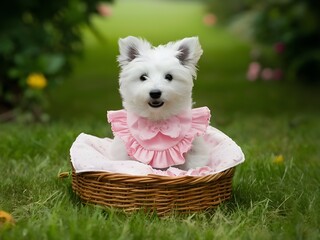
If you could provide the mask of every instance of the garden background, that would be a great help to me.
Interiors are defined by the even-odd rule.
[[[102,238],[117,239],[287,239],[319,239],[320,202],[319,177],[320,139],[319,33],[319,4],[314,1],[267,1],[258,4],[253,1],[195,1],[131,1],[119,0],[107,4],[94,1],[49,1],[45,7],[37,1],[13,1],[2,8],[0,40],[0,120],[0,239],[98,239]],[[101,137],[111,137],[111,132],[105,118],[106,110],[121,109],[121,100],[118,90],[117,39],[128,35],[141,36],[156,45],[190,36],[199,36],[204,52],[199,64],[199,71],[193,94],[195,106],[208,106],[212,112],[211,124],[233,138],[242,148],[246,156],[246,162],[237,168],[233,181],[233,198],[214,211],[184,216],[177,215],[163,219],[141,213],[125,215],[95,207],[82,205],[72,192],[70,178],[58,179],[58,173],[70,170],[69,149],[77,135],[84,132]]]

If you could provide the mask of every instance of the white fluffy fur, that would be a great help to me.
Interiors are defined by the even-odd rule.
[[[171,42],[165,45],[154,47],[148,42],[139,38],[130,36],[119,40],[120,55],[118,56],[118,60],[121,70],[119,82],[120,84],[120,91],[123,101],[123,105],[126,110],[147,118],[154,121],[167,119],[184,111],[192,108],[192,95],[193,81],[196,77],[196,66],[199,59],[202,54],[202,50],[199,41],[197,37],[185,38],[176,42]],[[192,149],[186,155],[186,163],[181,168],[186,169],[204,166],[208,160],[209,151],[201,136],[194,140]],[[131,159],[126,153],[124,144],[120,138],[115,137],[111,155],[115,159]],[[160,99],[164,103],[162,107],[156,108],[149,106],[150,98],[149,92],[153,90],[160,90],[162,93]],[[174,80],[170,81],[165,79],[166,74],[171,74]],[[147,74],[147,80],[141,82],[140,75]]]

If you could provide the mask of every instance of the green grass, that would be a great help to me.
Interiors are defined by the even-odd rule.
[[[1,208],[13,214],[17,222],[15,227],[2,232],[2,239],[68,239],[214,239],[234,239],[241,238],[264,239],[290,239],[294,238],[315,239],[319,236],[319,214],[320,208],[319,173],[319,130],[318,125],[319,117],[305,119],[293,126],[287,117],[269,118],[258,116],[248,116],[226,125],[222,128],[235,138],[246,153],[247,161],[238,167],[234,180],[233,199],[215,211],[187,216],[174,216],[164,219],[139,213],[128,216],[95,207],[83,206],[71,191],[70,179],[57,179],[58,172],[69,169],[68,152],[70,145],[79,132],[84,131],[103,137],[106,130],[104,124],[81,123],[77,124],[55,123],[48,125],[33,125],[26,128],[22,125],[10,124],[0,127],[2,135],[1,142],[1,156],[0,167],[1,171],[0,200]],[[276,164],[271,161],[278,154],[283,154],[285,160],[283,164]],[[263,127],[252,127],[253,123]]]
[[[116,1],[113,17],[107,20],[95,19],[95,24],[105,40],[98,40],[85,28],[86,50],[85,59],[76,62],[76,71],[65,83],[50,91],[52,123],[44,124],[34,124],[26,126],[18,123],[0,124],[0,210],[5,210],[14,216],[16,223],[14,227],[0,230],[0,239],[272,239],[320,239],[320,209],[320,160],[320,111],[319,88],[315,86],[309,87],[294,84],[270,82],[249,83],[245,79],[245,72],[248,61],[249,46],[224,29],[218,28],[208,28],[202,24],[202,6],[192,2],[168,2]],[[246,156],[246,162],[237,168],[233,181],[233,198],[214,211],[183,216],[175,215],[163,219],[142,213],[126,215],[92,206],[82,205],[77,197],[72,193],[70,179],[58,179],[58,172],[69,170],[69,148],[78,134],[84,132],[101,137],[111,136],[110,128],[105,121],[105,110],[121,108],[121,100],[117,90],[118,67],[115,61],[117,53],[117,38],[128,34],[144,36],[156,44],[198,34],[205,52],[199,64],[199,75],[195,84],[194,97],[197,106],[208,105],[212,110],[212,124],[233,138],[242,148]],[[274,157],[281,154],[285,161],[280,165],[273,162]]]

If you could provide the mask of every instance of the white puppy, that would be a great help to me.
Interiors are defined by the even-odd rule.
[[[171,42],[165,45],[154,47],[148,42],[139,38],[130,36],[119,40],[120,55],[118,56],[118,60],[121,70],[119,82],[120,84],[120,92],[123,102],[123,107],[128,114],[133,114],[154,123],[163,122],[187,111],[191,111],[192,107],[192,94],[193,82],[196,77],[196,66],[199,59],[203,52],[197,37],[185,38],[176,42]],[[209,158],[209,148],[202,136],[196,135],[193,140],[191,149],[184,153],[185,162],[177,166],[182,169],[187,169],[205,166]],[[123,138],[115,134],[115,137],[110,152],[110,158],[114,160],[135,159],[128,151],[128,143],[125,143]]]

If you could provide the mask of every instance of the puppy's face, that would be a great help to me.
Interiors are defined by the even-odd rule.
[[[119,40],[120,52],[118,59],[121,67],[120,80],[120,91],[123,101],[124,108],[140,116],[155,120],[165,119],[191,108],[193,80],[196,75],[196,64],[202,53],[201,47],[197,38],[187,38],[177,42],[159,46],[155,48],[145,41],[134,37],[129,37]]]

